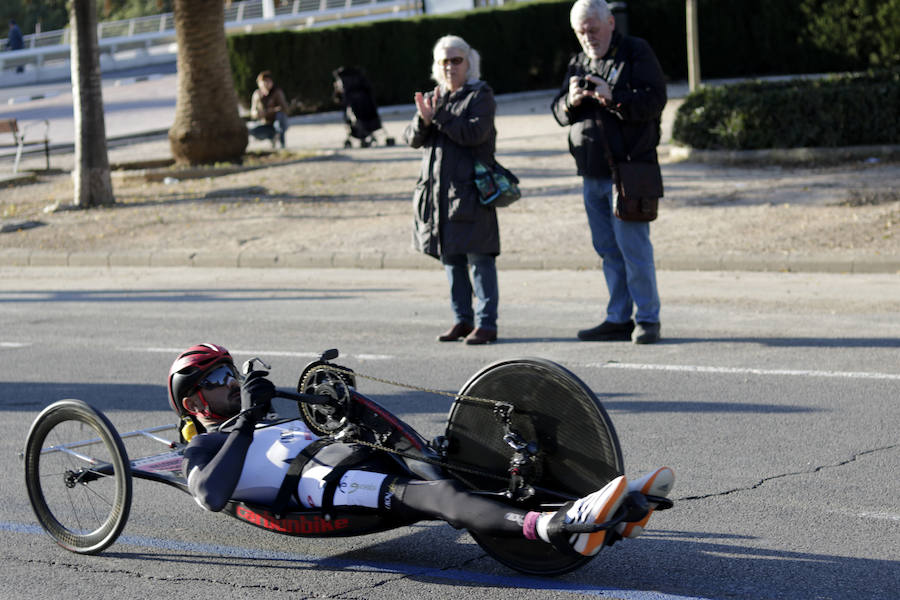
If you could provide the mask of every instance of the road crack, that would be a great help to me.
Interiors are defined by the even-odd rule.
[[[797,471],[779,474],[763,478],[751,486],[735,488],[728,490],[707,494],[692,496],[687,496],[674,499],[676,501],[685,501],[698,500],[721,497],[736,493],[750,491],[757,489],[769,482],[783,478],[820,472],[825,469],[838,468],[852,463],[865,456],[881,452],[893,450],[900,448],[900,444],[895,444],[857,452],[848,459],[835,463],[817,466],[809,470]]]

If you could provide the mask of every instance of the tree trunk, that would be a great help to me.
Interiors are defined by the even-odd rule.
[[[74,191],[73,203],[76,207],[87,208],[115,203],[111,182],[107,149],[97,37],[96,0],[72,0],[70,4],[71,54],[71,78],[73,89],[73,106],[75,133],[75,161],[73,173]]]
[[[240,160],[248,143],[247,127],[239,115],[237,97],[231,73],[225,40],[224,17],[224,5],[222,0],[175,0],[174,17],[178,50],[177,57],[178,85],[175,120],[168,134],[172,154],[178,164],[199,164]]]

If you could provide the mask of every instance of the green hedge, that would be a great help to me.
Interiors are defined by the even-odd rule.
[[[704,87],[690,94],[679,108],[673,127],[673,140],[700,149],[722,149],[745,150],[769,148],[826,147],[900,143],[900,69],[856,75],[833,76],[822,79],[799,79],[775,82],[756,81],[717,87]]]
[[[854,71],[900,65],[900,0],[697,0],[701,71],[704,78],[713,78]],[[687,78],[685,0],[628,0],[629,33],[648,40],[654,48],[667,75],[676,81]]]
[[[480,52],[482,59],[482,76],[497,93],[553,88],[559,86],[569,57],[578,47],[568,23],[569,0],[534,2],[453,14],[381,21],[301,31],[229,36],[228,44],[235,84],[242,102],[248,103],[255,85],[255,74],[269,68],[289,98],[299,99],[303,112],[332,109],[332,72],[341,65],[362,67],[372,84],[378,105],[411,103],[414,92],[433,88],[435,84],[431,79],[431,50],[437,39],[446,34],[458,34]]]
[[[498,93],[554,88],[559,85],[569,55],[579,49],[567,18],[573,0],[542,0],[458,13],[305,30],[229,36],[228,45],[236,87],[243,102],[248,104],[258,70],[270,69],[289,97],[300,103],[303,112],[333,109],[331,72],[339,66],[361,66],[373,83],[378,105],[409,103],[414,92],[434,86],[430,79],[430,51],[436,39],[451,32],[463,37],[482,53],[482,75]],[[701,74],[704,79],[715,78],[853,71],[900,65],[900,0],[698,0]],[[654,49],[670,82],[687,79],[684,0],[627,0],[628,33],[646,39]]]
[[[802,14],[794,0],[697,0],[701,74],[705,78],[714,78],[769,74],[805,73],[827,71],[825,59],[820,60],[821,54],[812,51],[800,40],[799,31],[803,27]],[[648,40],[655,51],[667,76],[674,80],[687,79],[687,54],[685,0],[631,0],[628,4],[630,33]]]

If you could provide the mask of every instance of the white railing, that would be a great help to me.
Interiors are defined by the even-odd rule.
[[[275,29],[300,29],[338,23],[389,18],[399,18],[421,14],[421,0],[278,0],[268,3],[263,0],[248,0],[241,2],[232,2],[225,10],[226,32],[248,32]],[[128,66],[174,60],[175,48],[174,18],[172,13],[117,21],[98,23],[98,44],[101,57],[101,68],[109,67],[111,63],[126,61]],[[38,70],[54,67],[68,67],[69,53],[69,29],[24,35],[25,46],[24,50],[0,52],[0,74],[5,76],[22,67],[26,70],[18,76],[26,83],[40,80]],[[271,16],[265,15],[267,5],[274,9]],[[5,48],[6,40],[0,40],[0,48]]]

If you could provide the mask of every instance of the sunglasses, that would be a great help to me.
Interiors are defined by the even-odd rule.
[[[440,59],[437,61],[439,65],[443,66],[447,66],[448,64],[457,65],[461,65],[466,58],[459,56],[454,56],[456,57],[451,57]]]
[[[237,381],[238,378],[233,368],[229,365],[222,365],[205,375],[198,385],[199,388],[205,390],[211,390],[217,387],[225,386],[229,384],[231,380]]]

